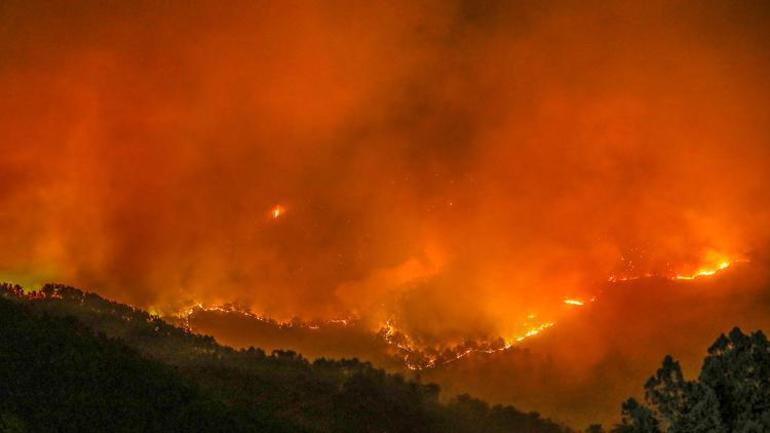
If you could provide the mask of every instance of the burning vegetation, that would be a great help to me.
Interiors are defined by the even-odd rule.
[[[367,328],[367,322],[356,316],[332,319],[305,321],[296,317],[285,322],[251,312],[247,307],[230,304],[207,306],[197,303],[167,317],[192,332],[197,330],[190,322],[196,315],[207,314],[236,316],[264,323],[279,329],[292,329],[311,332],[325,330],[332,328],[353,328],[358,332],[372,332],[389,347],[388,353],[398,359],[403,366],[411,370],[420,370],[440,367],[474,354],[493,354],[508,350],[530,338],[534,337],[555,326],[556,322],[552,320],[539,321],[537,314],[530,314],[522,321],[519,333],[509,337],[499,336],[495,338],[475,340],[470,339],[457,344],[445,341],[435,345],[421,344],[419,339],[398,329],[395,318],[391,317],[383,323],[371,329]],[[647,274],[641,276],[618,278],[612,275],[609,279],[610,283],[637,280],[645,277],[651,279],[662,278],[671,281],[683,280],[688,281],[713,276],[728,269],[733,262],[746,262],[746,260],[733,261],[723,260],[713,267],[703,266],[691,275],[670,274],[666,276]],[[570,298],[563,299],[563,304],[570,307],[584,307],[599,300],[596,295],[586,301]],[[220,337],[228,338],[227,331],[220,331]],[[354,356],[367,356],[363,352]],[[286,339],[283,344],[290,344]]]
[[[674,2],[526,2],[449,0],[327,1],[129,2],[7,0],[0,3],[0,279],[36,287],[53,280],[94,290],[111,299],[181,320],[183,326],[194,329],[196,318],[237,316],[278,330],[270,343],[329,332],[340,345],[342,330],[391,353],[400,364],[419,371],[459,368],[478,359],[498,359],[572,331],[573,341],[605,334],[585,323],[620,290],[638,304],[697,293],[704,300],[745,294],[715,280],[770,252],[770,40],[770,8],[760,2],[717,2],[691,7]],[[574,362],[576,377],[622,349],[602,341],[575,348],[562,340],[554,355]],[[710,321],[715,313],[690,298],[689,323]],[[649,313],[632,331],[652,334],[663,318]],[[612,322],[596,321],[598,327],[625,329]],[[225,334],[244,339],[234,323]],[[335,350],[318,342],[318,353]],[[730,318],[751,314],[730,310]]]
[[[528,4],[425,1],[367,5],[299,4],[236,2],[223,6],[205,2],[191,9],[141,2],[118,9],[82,1],[68,8],[35,2],[3,2],[0,20],[0,66],[0,193],[1,277],[34,285],[53,280],[70,282],[132,304],[172,312],[199,302],[206,307],[234,303],[277,320],[325,321],[356,316],[371,330],[385,329],[388,320],[417,347],[502,338],[507,346],[546,329],[597,295],[596,282],[654,276],[687,280],[707,277],[768,244],[768,101],[766,29],[744,24],[763,13],[743,4],[685,10],[661,2],[647,8],[636,5],[560,4],[545,9]]]

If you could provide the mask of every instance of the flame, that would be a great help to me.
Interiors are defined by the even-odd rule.
[[[576,306],[583,306],[584,304],[584,302],[580,300],[576,299],[566,299],[562,302],[564,302],[564,304]]]
[[[550,321],[536,324],[526,323],[522,324],[524,331],[508,340],[466,342],[461,345],[449,348],[424,347],[414,341],[412,337],[398,330],[395,324],[395,320],[391,317],[385,323],[381,325],[377,334],[390,346],[395,350],[397,356],[405,367],[414,371],[432,368],[451,363],[475,353],[488,354],[506,351],[525,340],[540,334],[545,330],[554,326],[556,322]],[[195,303],[180,310],[174,316],[181,322],[183,329],[193,332],[190,321],[195,313],[206,312],[215,312],[241,315],[258,321],[272,323],[280,327],[302,328],[311,331],[317,331],[326,327],[348,327],[361,325],[361,321],[356,317],[332,319],[321,321],[304,322],[295,320],[289,321],[279,321],[251,311],[233,304],[211,305],[205,305],[201,303]],[[532,320],[536,315],[530,314],[527,319]]]
[[[548,329],[556,326],[556,320],[538,320],[539,314],[529,313],[521,324],[521,333],[494,341],[482,341],[466,342],[460,345],[448,348],[427,347],[417,342],[407,333],[398,330],[393,316],[379,326],[377,335],[393,348],[405,367],[411,370],[423,370],[448,364],[474,354],[490,354],[506,351],[527,340],[541,334]],[[253,312],[249,309],[233,304],[207,305],[197,302],[174,314],[181,322],[186,329],[190,330],[190,318],[197,312],[235,313],[264,322],[269,322],[281,327],[299,327],[312,331],[317,331],[325,327],[345,327],[362,325],[360,319],[355,316],[305,322],[295,320],[281,321]],[[609,281],[614,282],[634,280],[644,278],[666,278],[672,280],[693,280],[699,278],[712,276],[731,267],[733,264],[744,260],[736,259],[730,260],[722,259],[712,266],[702,266],[691,274],[673,274],[665,275],[646,273],[634,276],[624,276],[610,275]],[[578,298],[563,298],[562,303],[569,306],[584,307],[587,302],[595,303],[599,300],[595,295],[585,301]],[[275,219],[284,213],[284,207],[276,206],[270,213]]]
[[[593,283],[655,276],[664,284],[697,285],[737,259],[735,255],[770,243],[768,192],[770,158],[764,121],[768,111],[765,44],[745,9],[617,6],[553,7],[545,15],[520,2],[502,2],[495,8],[438,7],[402,0],[341,7],[320,2],[271,2],[270,7],[244,7],[248,0],[180,8],[160,2],[135,2],[139,9],[80,6],[63,20],[48,20],[43,1],[3,2],[3,52],[20,53],[0,60],[0,277],[39,282],[58,281],[95,290],[107,298],[135,305],[174,310],[188,300],[211,304],[237,300],[274,316],[331,319],[360,311],[374,332],[391,313],[418,344],[427,333],[441,345],[470,336],[501,337],[513,343],[544,322],[570,326],[566,316],[590,309]],[[610,22],[571,38],[560,25],[567,21],[581,27]],[[189,29],[198,42],[191,50],[173,29]],[[620,253],[626,256],[622,272],[610,277]],[[655,59],[640,66],[639,52],[656,52]],[[729,38],[702,37],[704,33],[735,34]],[[583,302],[583,307],[563,302],[567,297]],[[152,16],[158,25],[145,26],[145,16]],[[630,49],[612,50],[612,41]]]
[[[317,320],[306,322],[294,320],[277,320],[261,314],[256,313],[245,307],[233,304],[205,305],[197,301],[191,305],[174,312],[170,316],[180,320],[184,329],[191,330],[190,320],[193,315],[202,312],[210,312],[232,314],[236,314],[265,323],[272,323],[280,327],[299,327],[315,331],[323,327],[339,326],[346,327],[358,323],[358,317],[352,316],[345,318],[334,318],[321,321]]]
[[[284,215],[286,211],[285,207],[281,205],[276,205],[271,209],[270,213],[271,217],[276,220]]]
[[[748,262],[746,259],[728,259],[722,258],[717,261],[708,260],[716,264],[708,265],[702,265],[691,273],[680,273],[676,272],[662,273],[649,272],[635,275],[623,275],[611,274],[608,278],[608,282],[615,282],[630,281],[645,278],[663,278],[671,280],[694,280],[699,278],[713,276],[729,268],[735,263]],[[723,255],[717,255],[720,257],[726,257]]]
[[[712,268],[702,268],[698,269],[695,273],[688,275],[676,275],[674,278],[677,280],[693,280],[697,278],[702,277],[711,276],[716,274],[720,271],[727,269],[731,266],[731,261],[721,261],[716,267]]]
[[[556,322],[546,322],[531,328],[523,334],[514,338],[515,342],[521,342],[531,337],[538,335],[543,331],[554,326]],[[510,344],[507,348],[511,347]]]
[[[426,349],[415,344],[409,336],[397,331],[393,318],[387,320],[381,332],[386,342],[401,352],[404,365],[411,370],[421,370],[449,364],[475,353],[482,354],[492,354],[509,350],[525,340],[538,335],[547,329],[555,326],[555,322],[548,321],[534,325],[524,323],[525,331],[507,340],[502,339],[497,343],[484,342],[476,343],[479,347],[456,347],[450,350],[444,350],[439,353],[426,353]],[[531,314],[526,317],[530,320],[535,319],[535,314]]]

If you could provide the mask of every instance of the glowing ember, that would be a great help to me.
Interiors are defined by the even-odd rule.
[[[271,209],[270,214],[273,219],[277,219],[281,217],[285,214],[286,210],[285,207],[284,207],[280,205],[276,205]]]
[[[580,300],[574,299],[566,299],[562,302],[564,302],[564,304],[576,306],[583,306],[584,304],[584,302]]]
[[[293,320],[280,321],[251,311],[247,308],[239,306],[235,304],[209,305],[204,305],[201,303],[194,303],[193,305],[182,309],[171,315],[180,320],[183,328],[192,331],[190,323],[191,317],[197,313],[204,312],[210,312],[232,314],[237,314],[243,316],[262,322],[271,323],[281,327],[299,327],[315,331],[319,329],[323,326],[330,326],[345,327],[358,323],[358,317],[336,318],[321,321],[301,322]]]

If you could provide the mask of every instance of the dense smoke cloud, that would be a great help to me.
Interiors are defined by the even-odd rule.
[[[708,261],[746,256],[767,243],[770,163],[767,9],[758,3],[688,5],[655,1],[637,4],[508,2],[72,2],[4,1],[0,6],[0,269],[4,278],[32,282],[60,280],[138,305],[170,310],[194,301],[214,303],[237,301],[272,317],[330,318],[356,314],[375,325],[394,315],[402,329],[427,341],[514,334],[526,314],[552,315],[563,297],[591,295],[595,284],[613,274],[688,272]],[[284,209],[277,219],[270,213],[278,204]]]

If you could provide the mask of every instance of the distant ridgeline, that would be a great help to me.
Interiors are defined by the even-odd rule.
[[[568,433],[573,430],[542,418],[536,413],[524,413],[510,406],[493,406],[465,395],[439,403],[439,387],[394,376],[355,359],[334,361],[321,358],[311,363],[293,351],[274,351],[269,355],[257,348],[237,350],[217,344],[212,337],[193,334],[140,310],[65,286],[48,284],[39,291],[26,293],[18,285],[0,284],[0,432],[421,432],[454,433],[477,432]]]

